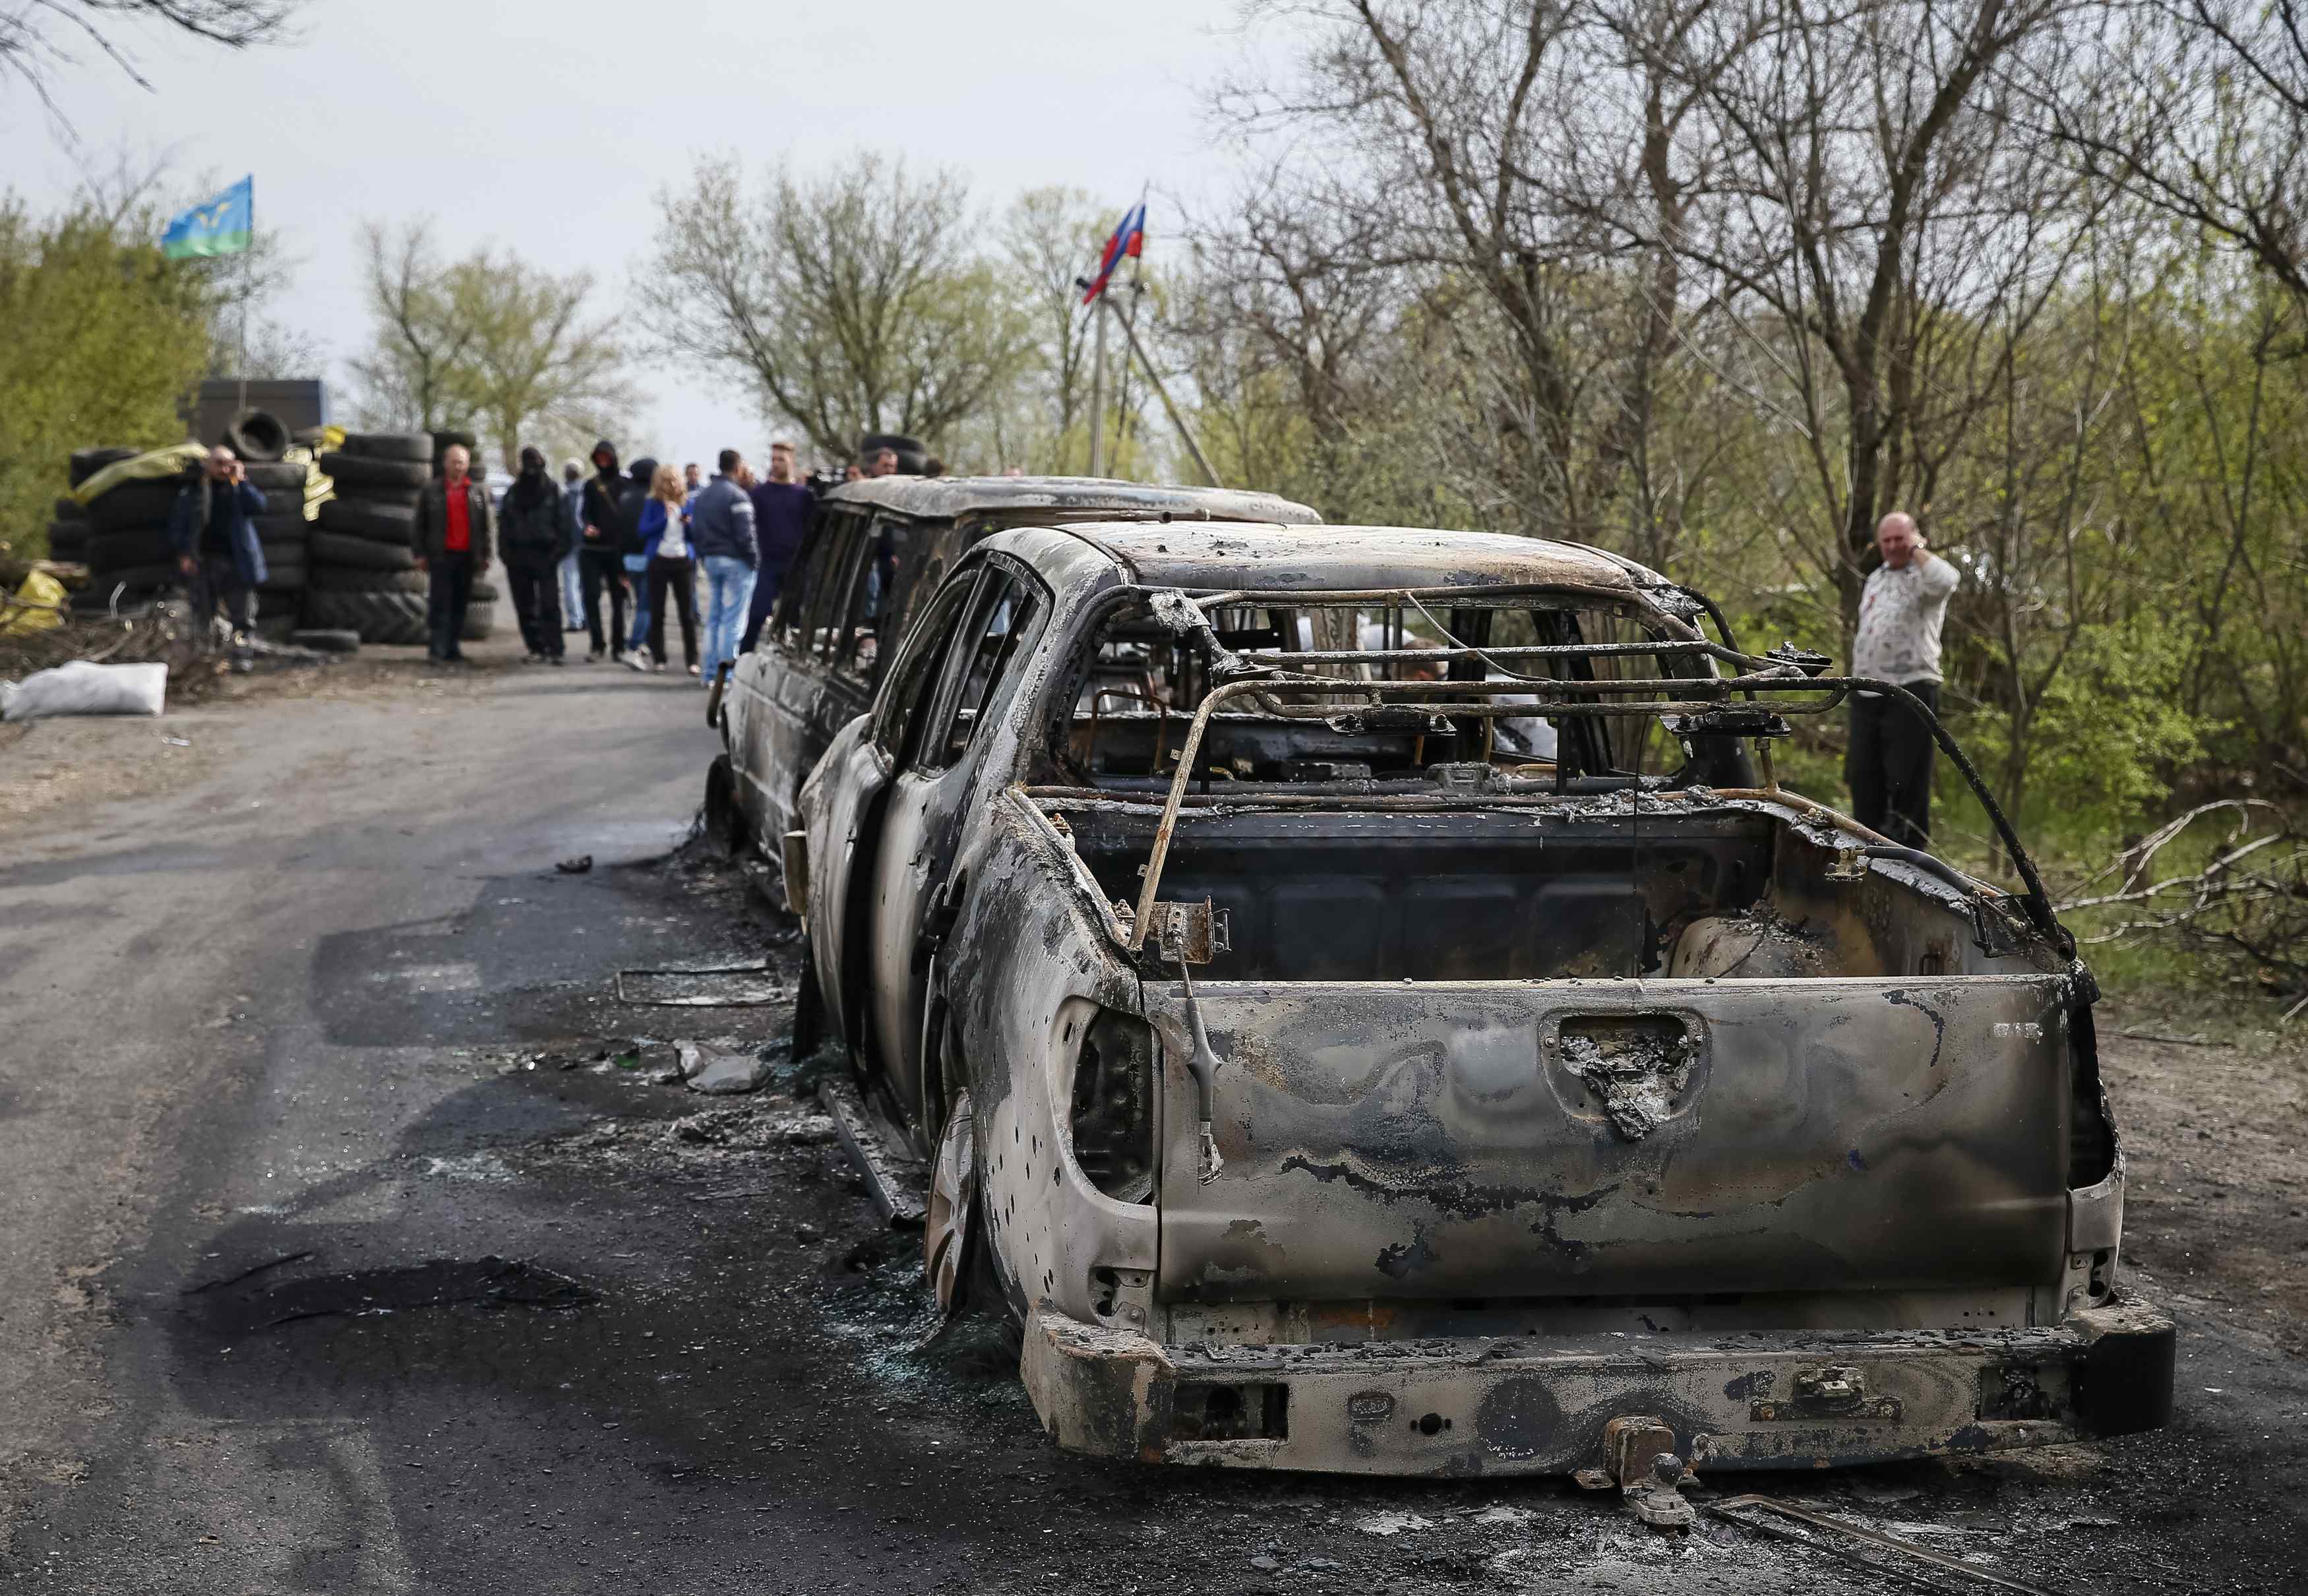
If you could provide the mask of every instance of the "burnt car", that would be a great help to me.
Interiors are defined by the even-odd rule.
[[[1843,1464],[2053,1444],[2161,1425],[2171,1403],[2172,1325],[2118,1281],[2123,1165],[2096,1064],[2092,984],[2002,813],[1978,790],[2025,891],[2007,893],[1778,786],[1770,740],[1867,684],[1792,649],[1743,652],[1701,597],[1618,557],[1561,542],[1439,531],[1107,525],[1005,531],[960,560],[900,649],[870,712],[844,727],[807,783],[790,893],[805,914],[814,1015],[845,1042],[870,1103],[928,1169],[926,1261],[943,1302],[991,1290],[1024,1323],[1023,1379],[1060,1445],[1115,1457],[1328,1471],[1577,1474],[1637,1492],[1682,1471]]]
[[[725,750],[710,767],[706,803],[710,822],[733,847],[754,846],[771,867],[780,867],[779,841],[790,827],[795,795],[837,729],[867,708],[885,663],[883,643],[903,636],[922,601],[969,546],[1003,527],[1118,518],[1313,522],[1319,518],[1305,506],[1262,493],[1136,485],[1103,479],[1056,478],[926,478],[900,476],[843,484],[823,496],[811,533],[797,553],[754,649],[736,660],[708,704],[708,721],[722,732]]]

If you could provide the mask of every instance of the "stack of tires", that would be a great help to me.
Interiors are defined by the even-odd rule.
[[[412,544],[417,501],[435,473],[436,449],[435,434],[346,434],[341,449],[320,455],[317,468],[333,482],[334,496],[321,505],[312,535],[304,612],[307,627],[353,631],[367,643],[419,645],[427,643],[427,577],[417,566]],[[485,584],[476,582],[465,635],[487,635],[494,612],[481,603]]]
[[[177,572],[167,533],[167,523],[179,481],[173,479],[123,483],[82,510],[79,560],[90,567],[91,579],[83,594],[90,608],[105,608],[116,597],[123,605],[144,601],[177,582]],[[140,453],[128,446],[81,449],[69,455],[68,468],[70,484],[76,488],[99,472]]]
[[[427,433],[347,435],[340,450],[319,455],[317,468],[334,483],[334,496],[320,505],[312,536],[304,617],[307,627],[350,630],[370,643],[421,644],[426,641],[426,578],[416,566],[411,540],[417,501],[432,474],[433,439]]]

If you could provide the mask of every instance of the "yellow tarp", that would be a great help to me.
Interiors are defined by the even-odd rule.
[[[190,442],[159,449],[116,462],[93,475],[70,491],[70,496],[85,506],[107,492],[127,482],[181,476],[207,457],[207,448]]]
[[[0,605],[0,634],[33,633],[58,627],[64,622],[62,608],[68,596],[63,583],[53,576],[37,570],[29,574],[15,596],[30,603],[30,608],[13,604]]]

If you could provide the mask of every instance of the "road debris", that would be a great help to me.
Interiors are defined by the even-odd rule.
[[[564,875],[582,875],[590,872],[593,867],[593,855],[588,854],[556,862],[555,867],[557,872]]]
[[[726,1008],[770,1006],[792,1001],[796,988],[766,964],[753,964],[690,968],[619,970],[613,981],[617,1000],[633,1006]]]
[[[2053,1596],[2044,1587],[2029,1584],[1923,1548],[1908,1541],[1803,1507],[1754,1493],[1706,1504],[1705,1512],[1736,1526],[1818,1549],[1875,1572],[1909,1580],[1928,1588],[1937,1588],[1908,1573],[1862,1554],[1856,1549],[1807,1532],[1816,1529],[1918,1562],[1939,1571],[1975,1583],[2031,1596]],[[1745,1514],[1778,1515],[1807,1528],[1793,1528]]]

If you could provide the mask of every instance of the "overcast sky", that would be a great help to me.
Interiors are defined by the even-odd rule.
[[[151,92],[90,52],[59,75],[55,94],[74,135],[66,139],[20,84],[0,79],[0,179],[42,206],[69,195],[84,163],[168,152],[179,174],[254,175],[257,227],[279,234],[298,263],[292,303],[273,313],[323,343],[342,413],[342,358],[366,341],[355,231],[359,220],[433,215],[441,245],[460,254],[487,240],[559,269],[591,268],[603,306],[624,309],[626,277],[648,246],[658,188],[684,179],[699,152],[734,149],[753,164],[787,156],[805,170],[865,145],[959,168],[989,207],[1034,185],[1076,185],[1123,209],[1146,183],[1194,195],[1223,192],[1232,162],[1210,136],[1201,95],[1245,50],[1236,0],[1186,0],[1095,8],[1054,0],[904,1],[799,6],[752,0],[392,0],[387,4],[310,0],[288,45],[235,54],[157,31],[128,34]],[[741,394],[673,370],[643,373],[653,401],[641,442],[667,459],[703,458],[726,443],[754,449],[765,433]],[[1150,260],[1176,235],[1158,203],[1150,223]]]

